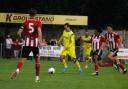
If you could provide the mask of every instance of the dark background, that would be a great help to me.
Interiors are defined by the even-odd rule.
[[[38,10],[39,13],[44,14],[51,14],[56,15],[54,14],[61,15],[85,15],[89,16],[89,27],[104,26],[107,24],[112,24],[116,27],[128,28],[127,27],[128,15],[128,1],[126,0],[0,0],[0,12],[14,12],[27,13],[27,12],[30,8],[34,8]]]

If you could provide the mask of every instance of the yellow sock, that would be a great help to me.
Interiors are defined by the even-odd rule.
[[[92,57],[89,56],[88,58],[91,63],[92,61]]]
[[[81,67],[80,68],[80,64],[77,60],[75,63],[78,68],[80,69]]]
[[[66,69],[68,67],[66,62],[63,58],[62,63]]]
[[[85,66],[88,66],[89,59],[88,59],[86,60],[85,61]]]

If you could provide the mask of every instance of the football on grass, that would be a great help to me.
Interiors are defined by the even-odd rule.
[[[55,72],[55,68],[52,67],[48,69],[48,73],[50,74],[54,74]]]

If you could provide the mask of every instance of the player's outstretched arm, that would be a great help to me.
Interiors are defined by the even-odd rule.
[[[63,35],[62,35],[59,40],[58,43],[58,45],[62,45],[61,44],[63,40]]]

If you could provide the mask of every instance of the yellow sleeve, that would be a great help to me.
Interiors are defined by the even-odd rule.
[[[63,39],[63,33],[58,42],[58,44],[62,43]]]
[[[75,37],[73,33],[70,38],[70,43],[68,47],[71,48],[69,47],[75,46]]]

